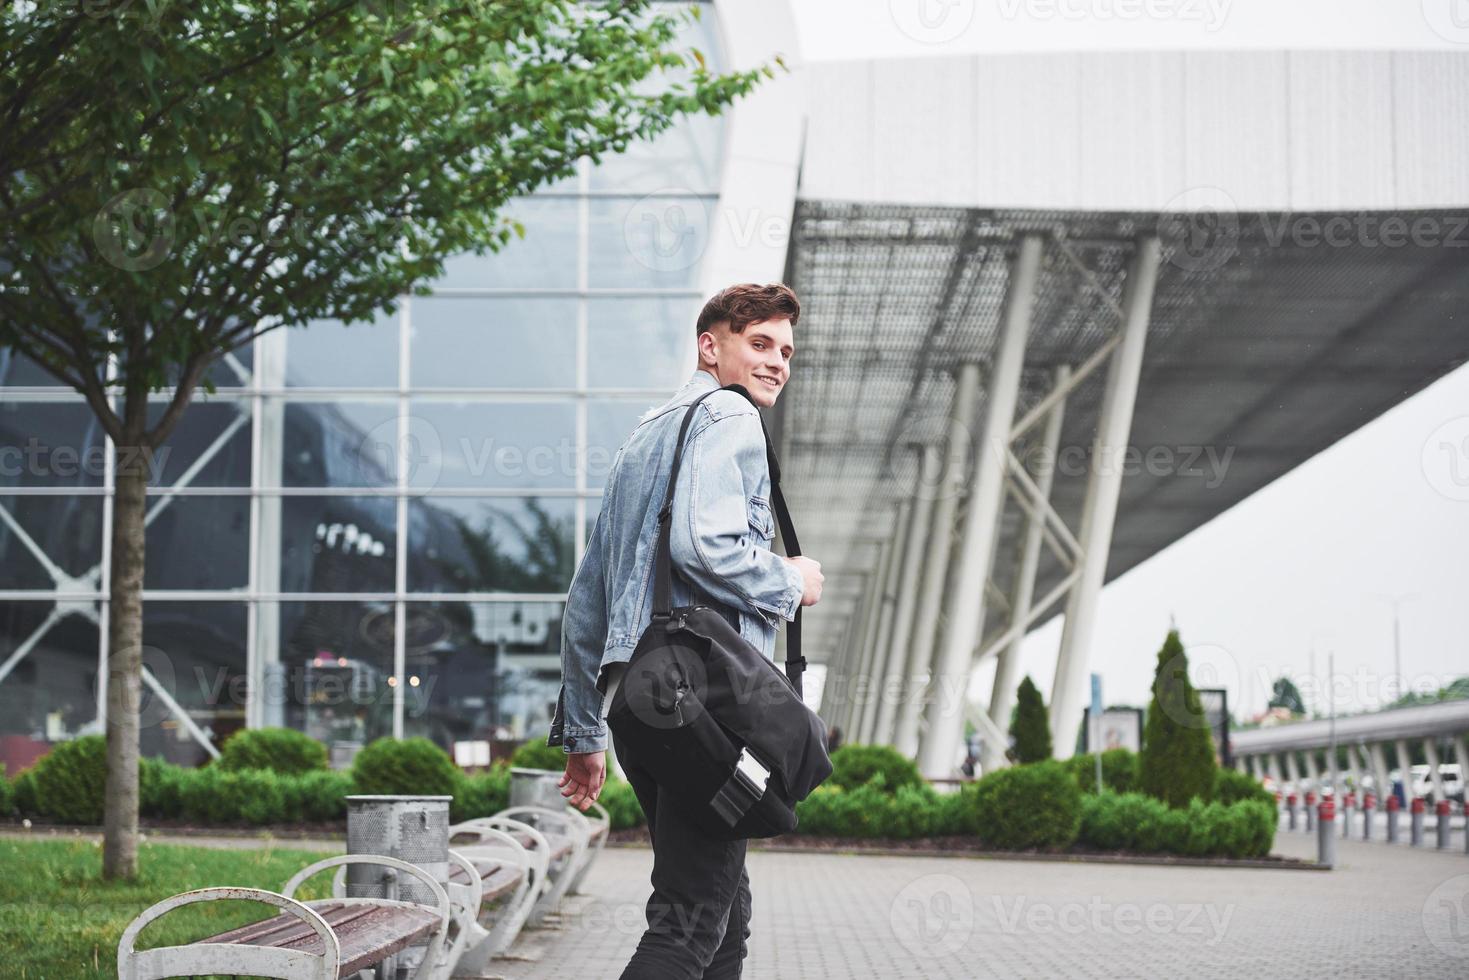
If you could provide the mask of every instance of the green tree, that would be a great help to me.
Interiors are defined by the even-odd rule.
[[[1194,796],[1207,803],[1212,799],[1216,765],[1212,736],[1198,696],[1188,678],[1188,660],[1177,630],[1172,629],[1157,656],[1157,665],[1138,764],[1140,789],[1174,807],[1185,807]]]
[[[1304,715],[1306,712],[1303,700],[1297,687],[1289,677],[1281,676],[1274,681],[1271,698],[1266,706],[1271,708],[1282,707],[1287,709],[1294,715]]]
[[[106,812],[102,869],[107,877],[133,877],[137,870],[138,751],[145,496],[152,464],[199,387],[213,393],[210,366],[267,330],[323,319],[353,323],[396,311],[399,295],[425,293],[449,256],[498,250],[525,229],[500,215],[506,202],[575,172],[580,157],[594,161],[665,131],[684,114],[717,113],[775,71],[772,66],[724,75],[709,71],[701,51],[677,48],[679,21],[694,12],[656,13],[648,0],[518,0],[514,3],[444,0],[408,5],[361,0],[277,0],[267,4],[100,1],[94,4],[20,2],[0,6],[0,224],[0,344],[20,351],[85,398],[113,445],[116,467],[111,538]]]
[[[1014,743],[1013,750],[1017,761],[1022,764],[1047,760],[1052,757],[1052,740],[1050,732],[1047,709],[1038,690],[1027,674],[1017,689],[1015,714],[1009,733]]]

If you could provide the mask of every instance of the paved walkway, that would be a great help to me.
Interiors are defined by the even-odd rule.
[[[748,860],[753,892],[752,938],[746,980],[834,980],[838,978],[1124,977],[1469,977],[1469,859],[1462,854],[1339,840],[1338,867],[1334,872],[1052,863],[953,858],[798,854],[751,851]],[[585,894],[567,899],[558,923],[523,933],[509,957],[495,961],[495,972],[508,980],[617,978],[643,930],[651,850],[608,847],[584,883]],[[1281,831],[1276,853],[1314,859],[1314,837]]]

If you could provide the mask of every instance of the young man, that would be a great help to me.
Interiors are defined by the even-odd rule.
[[[651,618],[657,515],[667,488],[680,425],[688,405],[708,390],[740,383],[758,406],[772,407],[788,379],[800,302],[786,285],[739,284],[724,289],[707,302],[697,320],[698,364],[693,376],[669,401],[645,414],[613,460],[595,525],[569,591],[562,627],[562,685],[547,744],[564,746],[568,761],[559,785],[571,804],[585,811],[600,793],[605,777],[606,713],[621,673]],[[755,405],[735,391],[719,391],[702,400],[688,431],[673,502],[670,533],[673,606],[700,603],[718,611],[771,660],[780,620],[792,620],[799,605],[815,605],[824,585],[819,563],[807,557],[783,558],[769,549],[775,532],[764,434]],[[711,839],[687,819],[618,739],[612,745],[646,816],[654,848],[653,893],[647,905],[648,925],[623,979],[739,977],[749,935],[750,897],[744,842]]]

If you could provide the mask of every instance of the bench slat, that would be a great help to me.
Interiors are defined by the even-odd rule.
[[[338,937],[342,959],[339,976],[346,978],[429,936],[439,922],[438,914],[424,906],[376,906],[364,904],[345,904],[337,900],[322,900],[303,903],[324,917]],[[278,916],[200,940],[209,943],[230,943],[295,949],[320,955],[323,951],[320,937],[304,922],[292,916]]]

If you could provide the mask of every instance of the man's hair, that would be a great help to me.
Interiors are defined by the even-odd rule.
[[[728,322],[731,333],[740,333],[748,325],[774,319],[788,319],[793,327],[797,324],[800,313],[800,304],[794,292],[782,283],[763,285],[745,283],[728,286],[706,302],[698,318],[696,334],[702,334],[721,322]]]

